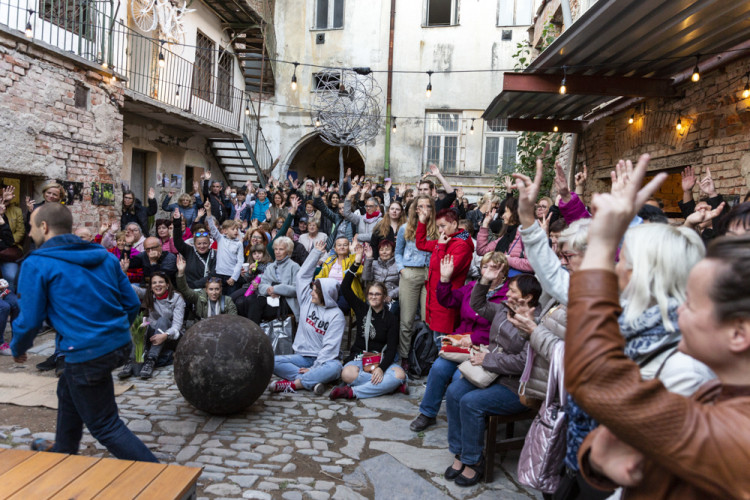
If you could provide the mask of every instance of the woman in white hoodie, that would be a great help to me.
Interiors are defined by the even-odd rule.
[[[312,390],[318,395],[325,393],[325,384],[339,379],[342,367],[339,357],[339,352],[345,326],[344,316],[337,304],[338,294],[338,282],[332,278],[322,278],[312,281],[317,263],[325,251],[325,241],[318,241],[297,273],[296,287],[300,321],[293,346],[295,354],[275,356],[274,374],[282,379],[269,385],[270,392],[292,392],[301,388]]]

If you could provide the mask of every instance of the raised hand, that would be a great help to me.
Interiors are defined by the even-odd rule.
[[[109,228],[111,233],[116,233],[120,228],[120,223],[116,221],[111,223],[110,228]]]
[[[296,213],[300,205],[301,201],[298,197],[295,197],[294,199],[290,201],[290,205],[291,211],[290,211],[292,214]]]
[[[685,219],[684,225],[690,228],[694,228],[719,216],[725,207],[725,202],[723,202],[714,209],[710,209],[703,207],[697,209]]]
[[[555,187],[563,202],[567,203],[570,201],[571,197],[570,189],[563,169],[561,165],[556,162],[555,165],[555,169],[556,175],[554,181]]]
[[[182,255],[181,254],[177,254],[176,261],[176,268],[177,266],[178,275],[183,276],[186,268],[186,262]]]
[[[456,193],[457,199],[460,199],[464,197],[464,191],[462,187],[459,187],[455,189]]]
[[[155,189],[152,187],[150,187],[148,193],[148,199],[155,199],[156,193],[155,194]]]
[[[404,195],[407,189],[406,185],[403,183],[402,182],[399,186],[398,190],[398,194],[401,198]]]
[[[490,210],[487,214],[486,213],[482,222],[482,227],[487,228],[488,228],[490,223],[495,217],[497,213],[497,208],[492,208],[494,209]]]
[[[367,243],[365,243],[364,246],[365,251],[365,255],[367,258],[368,259],[372,259],[373,257],[373,249],[371,245]]]
[[[346,168],[345,177],[351,177],[352,172],[350,167]]]
[[[224,191],[224,193],[225,197],[229,197],[231,194],[231,186],[227,186]]]
[[[205,180],[210,180],[211,176],[211,172],[209,169],[207,172],[206,170],[205,176]]]
[[[198,181],[194,181],[193,184],[193,193],[200,193],[200,184]]]
[[[542,217],[543,218],[539,221],[540,225],[547,235],[549,236],[549,229],[550,223],[552,216],[552,211],[549,211],[547,215]]]
[[[315,198],[319,198],[320,197],[321,187],[320,183],[315,183],[313,191],[313,195]]]
[[[682,172],[681,177],[681,185],[683,192],[690,193],[694,187],[696,183],[696,179],[693,167],[688,165]]]
[[[536,161],[536,170],[533,182],[527,175],[515,173],[513,174],[518,192],[518,213],[521,224],[523,228],[527,228],[534,224],[535,218],[535,206],[539,193],[542,180],[543,164],[542,160],[538,158]]]
[[[525,303],[520,303],[516,306],[514,315],[508,315],[507,318],[517,329],[524,333],[527,338],[535,330],[538,325],[534,320],[534,308],[531,308]]]
[[[9,201],[13,199],[15,195],[15,187],[11,185],[7,185],[3,190],[2,195],[2,199],[5,201]]]
[[[181,214],[179,209],[177,208],[176,208],[173,213],[173,218],[174,220],[178,220],[181,218]]]
[[[34,209],[35,204],[36,202],[28,196],[25,198],[25,202],[28,212],[32,212]]]
[[[317,250],[323,253],[325,253],[326,249],[326,242],[322,240],[315,241],[314,248]]]
[[[714,182],[711,176],[710,169],[708,166],[706,170],[706,175],[700,182],[699,187],[701,191],[711,198],[717,196],[717,191],[716,193]]]
[[[205,216],[207,212],[206,212],[205,208],[200,208],[197,213],[197,219],[201,219]]]
[[[430,164],[428,167],[429,174],[437,177],[441,174],[440,173],[439,168],[434,164]]]
[[[127,273],[127,272],[129,268],[130,262],[128,258],[124,258],[120,260],[120,265],[123,272]]]
[[[445,283],[450,282],[454,269],[454,260],[452,255],[448,253],[440,262],[440,280]]]
[[[359,193],[360,189],[360,188],[359,184],[353,184],[351,190],[347,193],[347,197],[352,198],[353,198]]]
[[[385,180],[384,185],[385,190],[388,191],[389,191],[392,185],[392,181],[389,177],[389,179]]]
[[[510,176],[505,176],[503,180],[503,185],[505,189],[506,194],[508,194],[517,186],[514,186]]]
[[[168,196],[171,198],[172,197],[174,197],[175,193],[175,191],[170,189],[168,192]]]
[[[576,187],[584,185],[587,179],[587,167],[584,163],[583,167],[583,171],[581,172],[577,172],[575,175],[575,183]]]
[[[211,214],[211,201],[209,200],[207,200],[204,205],[203,209],[204,209],[206,214],[210,216]]]
[[[355,262],[359,264],[362,262],[364,255],[364,246],[361,244],[357,244],[350,248],[350,252],[355,254]]]
[[[104,221],[100,224],[99,233],[100,235],[104,235],[106,232],[109,226],[108,222],[106,220],[102,220]]]

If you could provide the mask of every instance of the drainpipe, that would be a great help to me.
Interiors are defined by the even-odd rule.
[[[390,153],[391,131],[391,115],[392,93],[393,61],[394,34],[395,26],[396,0],[391,0],[390,19],[389,44],[387,83],[386,112],[385,137],[384,172],[384,177],[390,177]]]
[[[561,0],[561,4],[563,19],[564,26],[566,31],[572,24],[572,16],[571,11],[570,4],[569,0]]]

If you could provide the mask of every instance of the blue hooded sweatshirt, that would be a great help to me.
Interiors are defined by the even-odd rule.
[[[28,256],[23,262],[18,280],[20,314],[13,323],[13,336],[10,348],[14,356],[22,355],[30,348],[44,320],[48,321],[57,332],[56,341],[57,350],[66,357],[66,363],[80,363],[98,358],[130,343],[131,339],[129,328],[139,311],[140,302],[115,256],[99,245],[85,242],[71,233],[53,237]]]

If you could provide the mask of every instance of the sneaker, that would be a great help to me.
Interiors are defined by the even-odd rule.
[[[333,400],[341,398],[351,399],[355,399],[355,396],[351,387],[347,385],[342,386],[344,387],[337,387],[333,389],[329,395],[329,399]]]
[[[65,368],[65,357],[63,356],[58,356],[56,361],[55,362],[55,373],[56,377],[60,377],[63,373]]]
[[[326,388],[325,384],[321,383],[319,383],[314,386],[313,390],[314,394],[319,396],[323,395],[326,389]]]
[[[0,355],[4,355],[11,356],[12,354],[9,344],[7,342],[0,344]]]
[[[296,392],[294,388],[294,382],[289,380],[280,380],[273,383],[269,386],[269,391],[272,393],[294,393]]]
[[[132,362],[128,361],[117,375],[118,379],[123,380],[128,378],[132,376],[133,374],[133,367]]]
[[[153,358],[147,358],[143,364],[140,371],[140,378],[146,380],[144,379],[148,379],[152,378],[155,361]]]
[[[57,355],[53,354],[44,361],[36,365],[36,369],[40,371],[47,371],[52,370],[56,368],[56,356]]]
[[[41,451],[46,452],[51,450],[55,443],[56,442],[44,439],[38,438],[32,441],[30,447],[32,451]]]
[[[399,386],[395,392],[401,393],[405,395],[409,395],[410,394],[410,390],[407,382],[405,381]]]
[[[419,432],[423,431],[429,427],[436,424],[436,418],[427,416],[421,413],[410,425],[410,429],[414,432]]]

